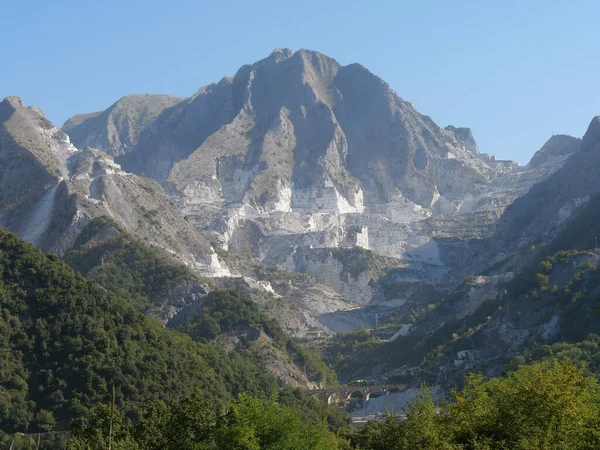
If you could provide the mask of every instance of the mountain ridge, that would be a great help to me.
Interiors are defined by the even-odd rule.
[[[123,97],[104,111],[73,117],[58,131],[34,108],[26,108],[13,97],[4,108],[25,117],[16,125],[4,111],[5,146],[0,148],[10,159],[12,142],[19,146],[20,132],[26,128],[21,153],[30,156],[40,170],[33,175],[17,170],[5,176],[25,212],[0,198],[0,221],[44,248],[68,249],[87,221],[102,216],[112,217],[128,232],[206,275],[208,289],[233,288],[246,292],[262,306],[274,305],[270,313],[289,315],[281,320],[288,331],[313,338],[331,331],[349,331],[361,325],[373,326],[391,316],[389,338],[426,345],[447,339],[457,322],[479,325],[478,306],[487,307],[506,281],[497,271],[501,267],[509,278],[533,260],[528,248],[547,245],[600,189],[595,184],[596,148],[600,138],[600,121],[594,118],[583,140],[563,135],[551,137],[524,167],[481,152],[470,129],[450,126],[442,128],[391,89],[387,83],[357,63],[343,66],[328,56],[309,50],[277,49],[266,58],[243,66],[232,76],[201,88],[189,98],[137,95]],[[423,326],[406,329],[407,321],[416,320],[445,298],[452,298]],[[187,317],[202,309],[202,300],[182,308]],[[56,230],[29,228],[25,224],[52,223]],[[184,298],[196,288],[186,285],[177,294]],[[8,177],[37,179],[22,186]],[[383,364],[374,375],[387,376],[381,370],[397,368]],[[478,280],[473,286],[463,284],[470,276]],[[75,228],[71,218],[85,216]]]
[[[70,133],[77,147],[88,142],[80,138],[86,128],[88,136],[105,136],[98,147],[117,157],[127,170],[154,178],[160,182],[173,181],[181,193],[189,184],[180,169],[169,175],[170,169],[163,166],[148,167],[133,155],[140,152],[157,152],[158,160],[184,161],[202,147],[204,154],[219,146],[219,156],[231,155],[228,162],[251,179],[264,171],[257,164],[277,165],[277,158],[268,155],[276,150],[268,145],[269,136],[279,140],[278,153],[289,152],[293,154],[279,159],[281,165],[293,164],[293,174],[289,168],[273,172],[283,177],[281,189],[289,188],[290,183],[298,184],[300,190],[308,182],[311,187],[331,182],[351,207],[360,209],[360,199],[352,197],[357,188],[371,190],[375,196],[390,196],[394,187],[399,187],[407,197],[421,204],[431,205],[440,193],[464,189],[459,177],[445,180],[437,173],[448,165],[456,170],[462,167],[452,162],[429,163],[430,159],[439,160],[458,158],[468,167],[467,174],[478,182],[487,182],[492,171],[483,160],[464,156],[465,138],[470,149],[476,148],[469,133],[458,137],[462,129],[437,127],[428,117],[419,115],[410,104],[399,97],[388,84],[357,63],[344,66],[323,54],[305,49],[292,52],[288,49],[277,49],[267,57],[251,65],[243,65],[234,76],[203,87],[194,95],[158,116],[146,135],[141,131],[138,143],[123,156],[121,147],[107,145],[109,131],[98,130],[92,123],[67,121],[63,129]],[[372,142],[377,158],[383,158],[396,175],[388,174],[390,186],[371,187],[380,175],[376,167],[366,168],[376,163],[376,158],[364,159],[366,141]],[[372,122],[373,130],[366,134],[358,124],[373,115],[395,121],[396,130],[377,125],[379,120]],[[171,134],[179,149],[174,153],[167,142],[153,144],[149,141],[157,137],[157,129],[161,130],[159,139],[163,140]],[[234,129],[259,135],[246,141],[236,138]],[[419,181],[424,177],[438,179],[438,187],[426,188]],[[394,157],[386,147],[398,147],[400,154],[410,153],[410,160]],[[357,117],[357,102],[372,113]],[[241,150],[243,159],[242,165],[230,159]],[[262,181],[238,188],[245,192],[266,181]],[[202,166],[214,164],[204,156],[197,156]],[[204,177],[219,176],[219,170],[212,168]],[[294,164],[293,158],[309,163],[304,168]],[[169,133],[166,127],[178,120],[177,128]],[[185,131],[186,123],[193,124],[197,132]],[[396,142],[384,140],[389,134],[398,136]],[[322,137],[311,131],[318,123]],[[226,144],[224,139],[238,139],[235,143]],[[312,158],[324,158],[324,162],[311,162]],[[280,127],[288,128],[293,135],[287,135]],[[422,136],[415,127],[427,130]],[[260,201],[261,191],[252,196]],[[203,115],[212,110],[210,120]],[[204,142],[211,134],[213,142]],[[308,128],[302,126],[302,121],[307,121]],[[359,91],[371,94],[358,96]],[[357,185],[355,178],[361,180],[361,185]],[[188,148],[181,154],[181,146]]]

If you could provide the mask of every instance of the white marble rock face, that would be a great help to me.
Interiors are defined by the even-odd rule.
[[[246,252],[251,247],[253,258],[268,265],[311,274],[353,302],[368,305],[373,299],[369,273],[347,278],[344,265],[335,259],[323,264],[312,252],[303,252],[305,262],[296,261],[300,249],[360,247],[416,267],[427,282],[437,283],[453,270],[447,251],[439,248],[439,237],[464,239],[493,228],[507,206],[559,168],[580,143],[577,139],[566,137],[547,143],[528,168],[481,153],[469,128],[440,127],[398,96],[386,83],[358,64],[342,66],[330,57],[314,51],[277,49],[267,58],[239,69],[235,75],[200,89],[194,96],[184,99],[165,96],[127,96],[103,112],[74,116],[63,128],[76,144],[93,144],[116,158],[127,171],[150,177],[163,184],[176,199],[184,215],[194,220],[197,227],[215,236],[223,250]],[[221,273],[217,267],[208,272]]]

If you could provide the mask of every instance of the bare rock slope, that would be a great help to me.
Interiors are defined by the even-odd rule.
[[[196,307],[200,297],[196,295],[201,286],[234,287],[247,292],[259,303],[263,303],[272,316],[280,320],[286,330],[296,335],[305,335],[312,327],[319,332],[330,331],[319,321],[322,314],[356,307],[334,292],[312,279],[294,280],[287,273],[266,274],[262,266],[254,264],[238,265],[225,250],[217,254],[207,239],[182,213],[179,205],[156,181],[124,171],[111,157],[102,151],[88,147],[81,151],[72,145],[67,134],[52,125],[38,107],[25,107],[18,97],[9,97],[0,104],[0,226],[14,232],[44,250],[64,255],[73,247],[79,235],[94,218],[108,217],[130,236],[158,250],[160,255],[174,264],[182,264],[191,269],[195,281],[176,287],[164,302],[167,307],[152,313],[165,322],[184,309]],[[206,283],[197,281],[199,275]]]
[[[257,203],[281,210],[318,208],[320,193],[331,198],[323,202],[322,209],[363,211],[365,197],[375,202],[384,202],[401,195],[418,204],[429,207],[442,195],[466,192],[475,183],[487,183],[495,170],[475,155],[476,146],[468,130],[453,128],[441,129],[429,118],[418,113],[411,104],[401,99],[386,83],[359,64],[342,66],[333,59],[314,51],[278,49],[265,59],[242,67],[235,76],[205,87],[193,96],[178,102],[171,96],[130,96],[122,99],[102,113],[74,116],[63,127],[77,146],[93,145],[116,157],[126,170],[167,182],[191,201],[198,196],[211,196],[216,201]]]
[[[407,267],[406,275],[399,275],[401,283],[420,281],[451,290],[464,276],[501,256],[494,253],[484,261],[472,259],[472,240],[490,236],[505,208],[536,184],[558,170],[579,144],[575,137],[554,138],[526,168],[511,161],[500,161],[480,151],[469,128],[440,127],[396,94],[388,84],[359,64],[342,65],[326,55],[308,50],[275,49],[267,58],[240,68],[234,76],[204,87],[187,99],[164,96],[130,96],[122,98],[105,111],[72,117],[63,127],[77,145],[94,145],[113,157],[126,171],[156,179],[171,195],[184,215],[212,237],[222,249],[250,255],[253,260],[271,267],[309,273],[352,302],[368,305],[381,296],[378,281],[385,271],[374,276],[366,270],[348,275],[347,266],[327,260],[328,250],[360,247],[394,260],[389,268]],[[405,292],[393,297],[397,304],[406,300]]]
[[[26,108],[18,97],[9,97],[0,104],[0,225],[47,251],[63,254],[72,244],[83,227],[94,217],[109,216],[126,230],[149,244],[162,249],[185,264],[207,274],[224,272],[209,242],[181,215],[168,195],[157,182],[125,172],[107,155],[100,151],[91,149],[79,150],[71,144],[68,135],[52,125],[37,107]]]

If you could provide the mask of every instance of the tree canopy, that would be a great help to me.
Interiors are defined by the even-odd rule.
[[[71,420],[83,417],[99,404],[106,404],[112,385],[116,388],[119,410],[128,421],[139,421],[148,405],[156,403],[168,404],[190,396],[197,387],[220,411],[241,392],[270,397],[282,390],[279,382],[255,361],[237,352],[226,352],[208,343],[195,342],[183,333],[163,328],[156,320],[145,317],[132,306],[128,299],[107,290],[79,275],[54,255],[47,255],[10,233],[0,230],[0,429],[5,433],[66,429]]]

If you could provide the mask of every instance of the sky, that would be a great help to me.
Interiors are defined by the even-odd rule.
[[[202,86],[234,74],[240,66],[265,58],[275,47],[306,48],[322,52],[344,65],[359,62],[388,83],[398,94],[441,126],[450,125],[470,127],[482,151],[525,164],[552,134],[564,133],[581,137],[593,117],[600,114],[599,76],[600,72],[600,2],[583,0],[460,1],[328,0],[277,1],[129,0],[78,1],[62,0],[5,0],[0,7],[0,98],[18,94],[27,105],[39,105],[58,127],[73,114],[103,110],[124,95],[135,93],[161,93],[184,97],[192,95]]]

